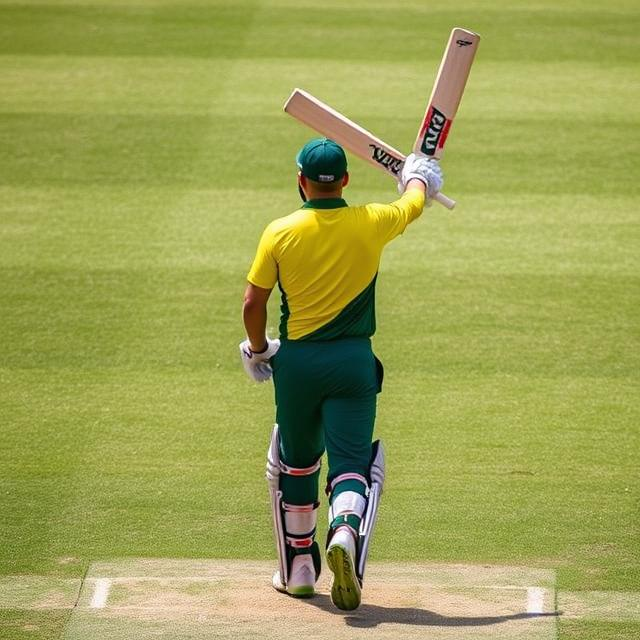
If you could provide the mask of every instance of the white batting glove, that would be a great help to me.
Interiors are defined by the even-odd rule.
[[[437,159],[431,159],[411,153],[405,160],[401,174],[401,184],[404,190],[410,179],[417,179],[422,181],[426,186],[428,200],[432,199],[442,188],[444,180],[443,172]]]
[[[267,337],[267,345],[264,351],[258,352],[252,351],[249,340],[247,339],[240,343],[239,347],[242,363],[245,370],[249,377],[258,382],[264,382],[270,379],[272,375],[272,368],[270,364],[270,360],[276,353],[280,346],[280,339],[271,340]]]

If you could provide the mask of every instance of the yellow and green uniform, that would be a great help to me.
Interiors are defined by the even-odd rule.
[[[282,297],[280,331],[281,347],[272,361],[283,462],[294,467],[309,467],[327,449],[330,479],[344,473],[368,474],[377,395],[382,384],[382,366],[372,353],[370,339],[375,331],[375,285],[381,254],[385,245],[405,230],[406,226],[420,215],[424,206],[424,194],[413,188],[393,203],[350,206],[342,199],[318,199],[307,202],[300,210],[270,223],[263,233],[247,280],[255,286],[270,290],[278,284]],[[312,476],[283,478],[282,490],[287,502],[303,505],[317,499],[318,473]],[[362,491],[361,484],[345,482],[333,494],[346,490]]]

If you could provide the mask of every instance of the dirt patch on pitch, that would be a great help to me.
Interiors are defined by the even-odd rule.
[[[278,593],[270,585],[273,562],[133,560],[92,565],[65,636],[69,640],[109,637],[114,640],[135,637],[139,640],[165,638],[256,638],[284,640],[304,638],[369,638],[373,628],[377,638],[398,639],[428,637],[432,639],[490,638],[540,640],[554,638],[555,630],[553,572],[524,568],[457,565],[374,564],[368,569],[361,608],[353,612],[338,611],[330,601],[330,575],[323,575],[316,597],[301,601]],[[533,586],[539,590],[538,606],[543,608],[536,616],[527,611],[529,591]]]

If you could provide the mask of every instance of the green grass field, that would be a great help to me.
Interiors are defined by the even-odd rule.
[[[297,208],[294,155],[312,133],[280,111],[293,86],[304,87],[402,150],[411,146],[451,27],[462,26],[477,30],[483,38],[443,163],[447,194],[460,201],[453,214],[436,205],[386,250],[378,283],[378,330],[374,345],[387,370],[376,430],[388,447],[388,480],[372,560],[506,564],[555,569],[558,591],[640,592],[640,330],[640,87],[638,37],[640,13],[636,2],[463,0],[454,3],[283,0],[241,1],[63,0],[2,2],[0,15],[0,575],[82,577],[92,561],[132,557],[270,559],[274,553],[263,469],[273,413],[271,385],[251,385],[238,361],[241,295],[257,241],[265,223]],[[71,611],[0,609],[0,638],[62,638]],[[560,618],[559,639],[638,638],[640,620]],[[348,202],[389,201],[396,195],[392,181],[353,158]],[[278,327],[275,295],[269,326]]]

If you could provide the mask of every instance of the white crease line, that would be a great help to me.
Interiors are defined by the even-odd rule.
[[[544,613],[544,601],[545,589],[538,587],[529,587],[527,590],[527,613],[533,615],[539,615]]]
[[[155,576],[133,576],[111,576],[108,580],[113,583],[122,582],[153,581],[187,581],[191,582],[202,581],[212,582],[229,580],[229,576],[163,576],[159,575]],[[248,576],[248,578],[257,577],[255,576]]]
[[[125,582],[165,581],[214,582],[228,581],[231,576],[196,576],[192,575],[186,576],[154,575],[143,576],[137,575],[129,576],[112,576],[107,579],[112,583]],[[517,590],[525,591],[532,587],[516,585],[488,585],[484,584],[470,585],[458,583],[430,583],[426,582],[422,585],[432,589],[439,588],[482,589]],[[260,576],[246,576],[247,581]],[[92,578],[95,580],[101,580],[101,578]]]
[[[111,585],[111,580],[106,578],[101,578],[96,580],[94,591],[90,604],[90,608],[104,608],[106,605]]]

